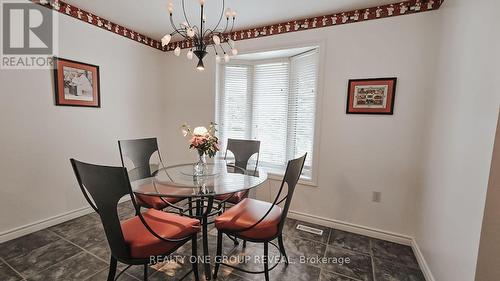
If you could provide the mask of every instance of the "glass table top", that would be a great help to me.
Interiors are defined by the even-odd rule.
[[[253,170],[246,170],[236,167],[230,163],[223,160],[215,160],[214,163],[207,163],[207,167],[203,176],[194,176],[194,163],[175,165],[163,168],[157,171],[153,177],[137,180],[131,182],[132,188],[134,192],[141,194],[156,196],[175,197],[198,197],[222,195],[246,190],[257,187],[267,180],[267,173],[261,169]]]

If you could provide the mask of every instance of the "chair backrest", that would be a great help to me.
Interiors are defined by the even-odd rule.
[[[235,158],[235,166],[246,170],[248,163],[249,159],[255,154],[257,154],[256,170],[257,169],[259,157],[260,145],[260,141],[254,140],[232,139],[228,139],[227,146],[225,154],[224,159],[226,159],[228,150],[232,152]]]
[[[278,204],[285,200],[285,203],[283,208],[282,215],[279,227],[279,232],[281,233],[283,227],[285,222],[296,186],[300,178],[303,168],[307,154],[302,155],[304,156],[289,161],[286,170],[285,174],[283,179],[278,193],[273,203],[274,204]],[[278,202],[281,193],[286,182],[288,189],[286,196]]]
[[[157,152],[161,162],[161,157],[158,146],[157,139],[155,138],[144,138],[146,139],[123,140],[118,141],[121,159],[123,168],[125,165],[125,157],[131,160],[134,166],[133,171],[130,171],[130,176],[132,180],[137,180],[149,177],[153,176],[152,175],[151,167],[149,161],[152,155]]]
[[[113,256],[117,258],[129,258],[129,253],[123,235],[117,209],[118,202],[123,196],[130,195],[134,206],[136,205],[132,195],[132,190],[129,181],[126,169],[122,167],[117,167],[101,166],[80,162],[74,159],[70,159],[74,171],[80,187],[86,199],[91,206],[99,215]]]

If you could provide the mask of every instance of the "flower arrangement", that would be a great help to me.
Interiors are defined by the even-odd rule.
[[[192,138],[189,141],[189,149],[197,149],[199,156],[207,155],[211,158],[215,156],[215,155],[219,150],[218,138],[215,135],[216,131],[216,125],[214,122],[210,122],[208,129],[205,127],[196,127],[193,131],[187,123],[181,126],[184,137],[188,136]]]

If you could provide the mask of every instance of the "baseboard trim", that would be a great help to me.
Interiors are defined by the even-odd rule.
[[[2,243],[25,235],[47,228],[76,218],[93,212],[93,209],[89,206],[87,206],[51,217],[41,220],[22,226],[0,233],[0,243]]]
[[[412,240],[412,248],[417,259],[419,265],[423,273],[426,280],[427,281],[435,281],[435,279],[424,257],[423,253],[422,253],[418,244],[414,238]]]
[[[37,221],[9,230],[0,233],[0,243],[1,243],[35,232],[58,224],[80,217],[88,214],[94,211],[90,206],[87,206],[70,211],[51,217]],[[125,197],[118,202],[121,203],[130,200]]]
[[[290,210],[289,215],[290,218],[297,219],[337,229],[354,233],[370,237],[384,240],[405,245],[411,246],[413,238],[409,236],[387,231],[346,222],[322,217],[299,212]]]
[[[289,217],[291,218],[309,222],[328,227],[362,235],[405,245],[411,246],[416,257],[418,263],[425,277],[426,281],[435,281],[435,280],[425,259],[416,241],[413,237],[396,233],[373,228],[341,221],[308,214],[290,210],[289,213]]]

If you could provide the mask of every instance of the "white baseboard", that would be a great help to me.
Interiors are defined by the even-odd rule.
[[[392,232],[385,231],[378,229],[359,225],[337,220],[312,215],[290,210],[289,213],[289,217],[291,218],[309,222],[345,231],[354,233],[370,237],[384,240],[400,244],[411,246],[413,238],[412,237]]]
[[[47,228],[70,220],[93,212],[93,209],[89,206],[85,207],[74,210],[41,220],[22,226],[0,233],[0,243],[2,243],[25,235]]]
[[[291,218],[309,222],[328,227],[362,235],[405,245],[411,246],[416,257],[418,263],[425,277],[426,281],[435,281],[435,280],[425,259],[416,241],[413,237],[392,232],[385,231],[378,229],[359,225],[337,220],[312,215],[290,210],[289,213],[289,217]]]
[[[0,243],[2,243],[22,236],[47,228],[67,221],[89,214],[95,211],[89,206],[87,206],[51,217],[42,220],[36,221],[32,223],[9,230],[0,233]],[[125,197],[118,202],[121,203],[130,200]]]
[[[435,281],[435,279],[420,249],[415,239],[413,237],[412,242],[412,248],[417,259],[419,265],[423,273],[426,280],[427,281]]]

